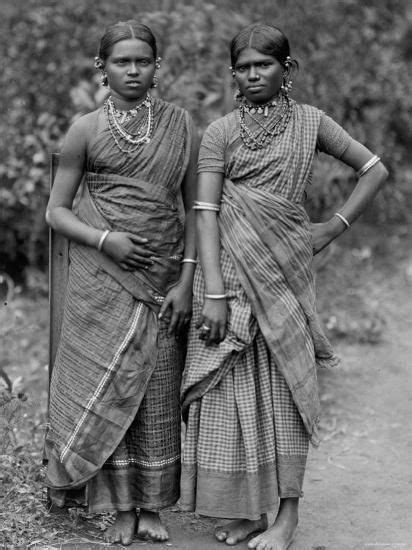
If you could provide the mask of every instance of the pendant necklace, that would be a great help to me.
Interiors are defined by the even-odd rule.
[[[107,99],[104,105],[104,109],[108,122],[110,132],[119,150],[125,153],[132,153],[138,148],[146,143],[150,143],[153,129],[153,100],[148,93],[144,100],[132,109],[125,111],[120,110],[116,108],[111,97]],[[124,128],[122,125],[138,116],[141,116],[141,118],[136,126],[136,130],[132,133]]]
[[[286,95],[281,93],[277,98],[261,105],[249,103],[243,98],[239,106],[240,134],[242,140],[245,146],[252,150],[266,148],[274,137],[284,132],[289,121],[292,111],[292,106],[290,100]],[[257,131],[252,131],[247,122],[248,118],[258,127]],[[263,114],[263,121],[261,116],[255,116]]]

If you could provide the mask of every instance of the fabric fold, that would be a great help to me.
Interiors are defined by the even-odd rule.
[[[165,357],[176,362],[168,365],[168,371],[179,378],[184,356],[179,352],[182,343],[165,335],[165,326],[160,330],[157,314],[167,292],[179,280],[184,243],[184,217],[181,186],[191,155],[192,126],[189,115],[183,110],[156,98],[154,102],[154,124],[152,140],[132,155],[120,154],[102,109],[95,112],[96,127],[88,145],[86,170],[81,197],[74,211],[83,222],[93,227],[114,232],[125,232],[147,238],[152,255],[153,266],[131,272],[122,269],[104,253],[74,242],[70,242],[68,283],[60,339],[50,387],[49,422],[45,440],[46,481],[50,488],[64,490],[81,488],[102,469],[111,467],[109,459],[124,440],[137,415],[156,367],[167,362]],[[168,442],[165,461],[173,461],[173,469],[178,472],[179,444],[177,436],[175,447]],[[162,486],[161,475],[171,475],[171,468],[165,473],[157,467],[158,488]],[[173,392],[173,405],[178,413],[178,387]],[[133,118],[128,124],[130,132],[139,121]],[[176,494],[176,477],[174,473],[173,488],[165,492]]]
[[[316,367],[331,367],[339,363],[323,330],[316,311],[315,283],[312,268],[313,254],[309,219],[302,203],[304,187],[309,178],[320,114],[316,111],[296,106],[287,131],[289,140],[269,152],[274,157],[271,161],[272,180],[257,184],[256,177],[260,152],[245,149],[240,139],[236,139],[228,147],[230,154],[227,160],[227,172],[234,177],[226,177],[223,185],[221,209],[218,218],[222,247],[227,254],[250,304],[251,310],[249,324],[256,322],[279,369],[286,381],[313,444],[318,445],[317,425],[320,409],[316,372]],[[210,351],[210,366],[202,365],[202,369],[188,368],[183,389],[183,412],[186,418],[191,403],[203,396],[218,384],[236,363],[236,357],[230,357],[240,351],[233,345],[239,325],[229,323],[227,337],[217,350]],[[300,136],[301,119],[310,118],[310,132]],[[248,170],[247,166],[255,166],[248,177],[240,177],[240,173]],[[262,167],[269,163],[260,159]],[[221,358],[220,362],[213,357],[218,354]]]
[[[339,363],[323,331],[316,312],[315,284],[311,267],[313,257],[309,219],[302,205],[274,193],[269,193],[262,189],[245,189],[240,185],[235,185],[229,180],[225,180],[219,223],[221,229],[223,245],[230,256],[242,285],[250,301],[253,311],[270,351],[287,383],[297,407],[314,444],[318,442],[316,430],[320,409],[315,366],[331,367]],[[302,319],[294,313],[297,307],[302,309],[307,326],[302,326]]]

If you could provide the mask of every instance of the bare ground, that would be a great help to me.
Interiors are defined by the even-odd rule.
[[[412,436],[410,426],[412,414],[412,255],[407,245],[402,255],[391,254],[383,267],[371,259],[368,250],[360,248],[339,258],[340,249],[333,252],[332,260],[339,260],[343,269],[335,271],[332,263],[320,277],[320,282],[334,275],[337,287],[320,295],[321,310],[343,361],[337,369],[319,372],[323,411],[322,428],[323,440],[319,449],[311,450],[305,482],[305,497],[301,504],[300,526],[291,550],[412,549],[412,495]],[[0,408],[0,548],[35,548],[39,549],[68,548],[111,548],[102,543],[101,533],[110,521],[110,516],[88,516],[76,509],[59,516],[48,512],[39,468],[47,398],[47,303],[45,298],[30,299],[18,297],[1,311],[0,340],[2,347],[0,366],[14,384],[12,400]],[[171,510],[163,514],[171,532],[170,542],[162,545],[138,540],[130,547],[136,550],[155,546],[160,550],[218,550],[226,547],[212,538],[214,520]],[[236,547],[245,550],[248,544],[242,543]]]

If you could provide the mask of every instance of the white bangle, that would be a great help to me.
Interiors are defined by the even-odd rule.
[[[219,204],[201,201],[194,201],[193,206],[193,210],[206,210],[219,212],[220,208]]]
[[[97,246],[97,250],[101,252],[104,242],[109,234],[110,232],[109,230],[105,230],[102,234],[100,238]]]
[[[189,263],[196,264],[198,263],[197,260],[189,258],[183,258],[181,261],[181,263]]]
[[[339,218],[344,224],[348,230],[351,226],[351,225],[347,219],[341,214],[339,212],[335,212],[337,213],[334,213],[334,216]]]
[[[377,155],[374,155],[358,170],[356,174],[359,179],[362,176],[367,172],[381,160]]]
[[[205,293],[204,296],[205,299],[214,299],[212,300],[226,299],[228,295],[226,294],[228,293],[222,294],[209,294]]]

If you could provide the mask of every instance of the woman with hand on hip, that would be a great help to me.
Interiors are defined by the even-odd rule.
[[[316,366],[334,366],[336,359],[316,315],[314,282],[311,269],[312,257],[348,228],[370,202],[387,177],[386,169],[368,149],[352,138],[333,120],[317,108],[297,103],[289,97],[292,60],[286,35],[271,25],[256,24],[243,29],[231,42],[232,74],[239,88],[237,109],[208,126],[201,145],[198,166],[197,223],[198,245],[201,267],[196,270],[194,284],[194,313],[183,380],[183,414],[187,425],[182,467],[182,507],[213,517],[234,518],[232,522],[216,529],[215,537],[232,546],[257,531],[264,531],[247,542],[250,548],[261,550],[285,550],[290,544],[295,534],[309,441],[318,444],[317,428],[319,409]],[[313,160],[317,151],[327,152],[359,172],[359,182],[348,199],[327,223],[311,224],[303,206],[305,189],[310,181]]]
[[[91,512],[116,511],[116,521],[105,534],[106,541],[130,544],[135,534],[156,541],[167,540],[168,534],[159,517],[159,510],[176,502],[179,496],[180,454],[180,419],[179,390],[185,350],[181,332],[191,315],[192,285],[195,262],[194,221],[192,211],[195,167],[197,154],[191,118],[185,110],[150,95],[150,88],[156,84],[159,62],[155,37],[148,27],[133,20],[109,26],[102,38],[96,64],[111,92],[103,107],[78,119],[70,128],[65,140],[46,215],[47,223],[70,240],[69,276],[61,335],[51,380],[49,418],[45,449],[50,498],[58,507],[83,502]],[[82,195],[76,210],[72,211],[73,198],[83,180]]]

